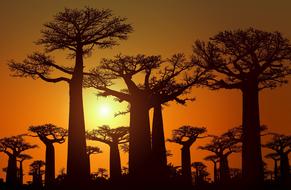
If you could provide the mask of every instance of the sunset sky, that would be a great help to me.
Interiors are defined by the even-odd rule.
[[[66,128],[68,124],[68,87],[65,83],[52,84],[37,80],[11,77],[8,69],[7,62],[12,59],[20,61],[35,50],[43,50],[41,46],[37,46],[33,43],[40,37],[40,32],[44,23],[52,20],[54,14],[66,8],[82,8],[86,6],[97,8],[107,8],[112,9],[115,15],[128,18],[128,22],[133,25],[134,31],[126,41],[121,41],[119,46],[104,50],[95,49],[91,57],[84,60],[87,69],[96,66],[101,58],[110,58],[119,53],[131,55],[141,54],[152,55],[161,55],[165,58],[180,52],[184,53],[190,58],[193,42],[197,39],[206,40],[220,31],[233,29],[253,27],[268,31],[279,31],[286,37],[291,39],[291,1],[287,0],[243,0],[239,1],[227,0],[214,1],[210,0],[92,0],[25,0],[11,0],[9,1],[0,1],[0,85],[1,89],[0,98],[0,138],[8,136],[26,133],[29,126],[50,123]],[[172,129],[178,128],[182,125],[206,126],[209,134],[220,134],[230,128],[241,124],[241,95],[239,91],[232,90],[211,91],[207,89],[192,89],[191,96],[196,97],[196,101],[190,103],[186,106],[181,106],[174,103],[164,107],[164,122],[166,139],[170,137]],[[280,133],[290,134],[291,128],[291,85],[289,84],[273,90],[264,90],[260,95],[260,101],[261,123],[269,126],[269,130]],[[113,118],[113,113],[126,110],[127,103],[118,103],[109,98],[97,100],[94,89],[84,89],[84,104],[86,124],[86,129],[90,130],[104,124],[114,127],[130,124],[128,115]],[[93,155],[91,159],[91,171],[95,172],[99,167],[109,168],[109,155],[108,148],[105,144],[88,142],[97,145],[103,150],[103,154]],[[66,167],[66,156],[67,144],[56,145],[56,172],[58,173],[60,169]],[[210,154],[206,151],[197,150],[197,146],[205,144],[208,140],[204,139],[193,144],[191,151],[192,161],[202,161],[205,156]],[[26,152],[32,155],[34,159],[44,159],[44,147],[37,138],[25,138],[30,142],[38,144],[39,148]],[[167,147],[174,155],[168,161],[180,166],[180,146],[167,143]],[[69,65],[74,61],[67,58],[67,51],[57,51],[50,54],[54,57],[57,63]],[[0,178],[6,177],[1,169],[7,166],[7,156],[0,152]],[[230,167],[240,167],[240,153],[230,157]],[[127,155],[122,153],[123,166],[127,164]],[[31,161],[24,162],[26,175]],[[102,116],[102,109],[109,113]],[[25,180],[30,180],[27,174]],[[208,171],[213,171],[210,167]]]

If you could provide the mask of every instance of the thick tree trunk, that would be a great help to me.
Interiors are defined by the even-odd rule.
[[[152,132],[152,153],[153,171],[154,169],[153,174],[158,177],[155,178],[158,180],[163,180],[166,176],[167,163],[166,152],[163,123],[162,110],[162,106],[159,104],[154,107],[153,121]]]
[[[274,160],[274,178],[275,182],[278,182],[278,162],[275,158]]]
[[[118,147],[118,143],[114,143],[110,144],[110,178],[114,181],[119,180],[121,176],[121,166],[120,155]]]
[[[15,156],[11,155],[9,155],[7,171],[6,176],[6,183],[10,186],[15,186],[17,183],[17,161]]]
[[[76,62],[73,75],[69,85],[70,104],[69,109],[69,116],[68,139],[68,151],[67,166],[68,182],[72,187],[77,188],[82,187],[88,182],[90,174],[89,161],[86,155],[86,147],[85,128],[83,106],[82,93],[83,71],[83,63],[82,50],[76,51]]]
[[[182,175],[185,185],[190,185],[192,184],[191,167],[191,162],[190,147],[184,145],[181,150],[182,168]]]
[[[223,184],[227,183],[230,179],[230,174],[228,162],[227,157],[223,156],[220,159],[220,182]]]
[[[135,179],[134,183],[135,182],[139,183],[139,181],[147,182],[149,175],[150,177],[150,172],[149,165],[151,157],[151,145],[150,136],[149,113],[149,108],[143,105],[147,102],[139,101],[132,101],[130,107],[130,127],[129,150],[129,173],[131,177]]]
[[[54,147],[52,143],[48,143],[47,145],[46,143],[46,156],[45,165],[46,163],[45,172],[45,185],[47,188],[51,188],[54,182],[55,178],[55,152]]]
[[[20,161],[19,164],[19,183],[22,187],[23,183],[23,161]]]
[[[243,96],[243,119],[242,123],[243,129],[243,134],[242,157],[242,175],[245,185],[262,185],[264,177],[263,170],[263,166],[261,149],[260,126],[259,103],[259,97],[258,84],[255,82],[249,82],[249,84],[245,86],[242,90]]]
[[[284,185],[288,184],[288,180],[290,180],[290,167],[288,157],[289,156],[288,155],[284,154],[284,153],[280,155],[280,180],[283,185]],[[291,184],[290,181],[289,183]]]

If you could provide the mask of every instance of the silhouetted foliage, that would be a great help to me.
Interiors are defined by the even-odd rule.
[[[202,133],[203,135],[206,131],[206,127],[195,127],[186,125],[179,127],[179,128],[172,131],[172,138],[167,141],[172,142],[182,145],[181,153],[182,165],[182,177],[184,178],[184,182],[188,185],[192,185],[191,170],[191,161],[190,148],[195,141],[199,138],[203,138]]]
[[[278,182],[278,172],[279,174],[278,162],[280,159],[280,155],[277,153],[270,153],[264,156],[266,157],[264,158],[271,159],[274,161],[274,168],[273,172],[274,176],[274,181],[277,182]]]
[[[260,136],[259,103],[258,95],[260,90],[267,88],[274,88],[287,83],[286,76],[290,74],[291,47],[288,39],[284,38],[279,32],[267,32],[251,28],[244,30],[238,30],[221,32],[214,36],[207,42],[197,40],[193,47],[193,61],[203,69],[211,70],[212,78],[205,84],[212,89],[237,89],[241,90],[243,98],[243,138],[242,161],[243,177],[246,184],[253,184],[262,183],[263,179],[263,171]]]
[[[68,159],[67,164],[68,176],[71,182],[75,184],[78,179],[81,182],[71,186],[76,188],[76,185],[81,186],[89,180],[89,175],[90,171],[88,158],[86,155],[86,149],[85,130],[82,95],[83,71],[84,68],[83,57],[88,56],[92,53],[94,47],[101,48],[109,48],[118,44],[118,40],[122,40],[127,39],[128,35],[132,30],[131,25],[126,23],[126,19],[113,16],[112,10],[106,9],[99,10],[92,8],[86,7],[82,9],[71,9],[67,8],[63,11],[56,14],[53,20],[44,24],[44,28],[41,32],[42,36],[36,43],[45,47],[46,52],[51,52],[57,50],[69,50],[69,57],[75,58],[75,63],[73,67],[65,67],[55,62],[50,56],[45,53],[36,52],[26,58],[23,62],[19,63],[13,60],[9,62],[9,67],[16,77],[30,77],[34,79],[39,78],[47,82],[51,82],[55,83],[63,81],[69,83],[69,91],[70,103],[69,112]],[[60,73],[65,74],[59,77],[54,77]]]
[[[190,165],[195,169],[194,177],[195,175],[195,185],[200,185],[206,182],[206,178],[209,174],[206,170],[206,165],[201,162],[194,162]]]
[[[46,124],[42,125],[36,126],[31,126],[29,127],[29,131],[37,135],[31,135],[29,136],[37,137],[44,143],[46,147],[45,162],[45,185],[47,188],[51,188],[54,183],[55,177],[55,154],[54,143],[58,143],[60,144],[65,142],[65,139],[68,133],[66,129],[59,127],[56,126],[52,124]]]
[[[20,154],[17,158],[19,159],[17,160],[19,163],[19,169],[18,180],[20,185],[22,186],[23,184],[23,175],[24,177],[23,170],[23,163],[25,160],[29,160],[32,159],[32,156],[31,156],[27,154]]]
[[[42,177],[45,172],[42,168],[44,165],[45,167],[45,162],[41,160],[36,160],[30,164],[30,171],[29,173],[32,177],[32,184],[33,188],[37,189],[41,189],[39,188],[43,187],[43,181]]]
[[[211,161],[213,164],[213,168],[214,166],[213,170],[214,180],[213,178],[214,183],[217,183],[219,179],[218,171],[217,166],[218,161],[219,163],[219,157],[216,155],[210,155],[206,157],[205,156],[204,160],[209,161]]]
[[[26,142],[25,141],[23,137],[25,135],[19,135],[15,136],[7,137],[0,139],[0,151],[4,153],[9,157],[8,162],[6,177],[6,184],[12,187],[15,188],[18,183],[17,172],[17,157],[19,157],[23,151],[37,147],[36,145],[32,145]]]
[[[121,166],[120,155],[118,145],[128,143],[129,139],[129,127],[123,127],[111,128],[107,125],[103,125],[103,126],[98,127],[98,129],[94,129],[91,131],[87,132],[86,136],[89,140],[93,140],[101,142],[106,144],[110,146],[110,178],[113,180],[119,180],[121,176]]]
[[[203,150],[207,150],[214,153],[218,158],[220,163],[219,174],[220,182],[223,184],[227,183],[230,179],[229,166],[228,161],[228,157],[231,153],[235,153],[241,151],[241,146],[237,145],[239,141],[236,139],[231,135],[225,135],[225,134],[221,136],[213,136],[213,137],[210,143],[204,146],[200,146],[199,148]]]
[[[93,154],[98,154],[102,153],[102,151],[99,147],[95,146],[86,146],[86,153],[89,159],[89,165],[91,169],[90,158],[90,156]]]
[[[156,178],[164,175],[167,162],[164,135],[162,112],[162,105],[173,100],[181,104],[185,104],[189,100],[194,99],[182,95],[187,94],[192,86],[198,85],[207,79],[208,75],[200,69],[195,69],[192,63],[187,62],[183,54],[175,54],[171,58],[163,60],[160,56],[146,56],[144,55],[130,56],[117,55],[114,59],[103,59],[100,66],[91,71],[94,76],[89,76],[85,84],[86,87],[93,87],[101,91],[98,95],[103,96],[114,96],[120,101],[126,101],[130,103],[130,133],[132,134],[130,138],[129,165],[130,174],[137,176],[141,173],[141,177],[145,175],[145,171],[152,167],[152,173],[157,174]],[[127,89],[119,91],[113,90],[110,87],[115,79],[121,79],[125,82]],[[148,112],[150,108],[154,108],[152,135],[152,141],[150,141],[150,128]],[[142,82],[136,82],[133,78],[135,75],[143,78]],[[150,159],[153,162],[149,163]]]
[[[264,145],[263,146],[272,150],[279,155],[280,159],[280,182],[285,185],[290,184],[291,184],[290,181],[291,178],[290,173],[290,166],[289,162],[288,155],[291,151],[291,136],[284,135],[280,134],[275,134],[274,132],[272,140]]]

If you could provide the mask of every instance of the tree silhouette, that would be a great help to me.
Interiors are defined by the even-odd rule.
[[[205,181],[205,176],[206,178],[205,173],[206,165],[201,162],[194,162],[190,165],[194,168],[195,168],[195,184],[198,185],[199,185]]]
[[[206,133],[206,128],[204,127],[197,127],[189,126],[185,125],[180,127],[179,128],[172,131],[172,138],[167,141],[172,142],[182,145],[181,153],[182,163],[182,175],[186,185],[191,185],[192,181],[191,174],[191,161],[190,148],[195,141],[199,138],[203,138],[202,134]]]
[[[214,183],[217,183],[219,178],[218,179],[218,174],[217,163],[219,162],[219,158],[215,155],[211,155],[206,157],[205,156],[204,160],[209,161],[211,161],[213,164],[213,168],[214,166],[213,171],[214,179]]]
[[[33,158],[29,155],[25,154],[20,154],[17,158],[19,159],[17,160],[19,163],[19,175],[18,177],[20,186],[21,185],[23,185],[23,163],[25,160],[29,160]]]
[[[98,154],[102,153],[102,151],[99,147],[93,146],[86,146],[86,153],[88,157],[88,158],[90,162],[90,156],[93,154]],[[89,165],[90,167],[90,163],[89,161]]]
[[[288,39],[284,38],[279,32],[266,32],[251,28],[244,30],[225,31],[219,33],[213,37],[206,43],[202,41],[196,41],[193,47],[194,56],[193,61],[203,69],[212,69],[212,78],[206,85],[213,89],[237,89],[242,92],[243,102],[243,116],[242,120],[243,132],[242,165],[243,175],[246,184],[255,184],[263,182],[263,168],[261,151],[259,105],[259,91],[268,88],[272,89],[282,85],[287,82],[286,76],[290,74],[291,47]]]
[[[274,169],[273,174],[274,172],[274,178],[275,182],[278,182],[278,162],[280,159],[280,155],[277,153],[270,153],[264,156],[266,157],[264,158],[271,159],[274,161]]]
[[[34,126],[30,126],[28,130],[37,135],[31,135],[29,136],[37,137],[44,143],[46,147],[45,160],[45,186],[49,188],[53,185],[55,178],[55,154],[54,143],[58,143],[61,144],[65,142],[65,138],[67,135],[67,130],[63,128],[55,126],[56,125],[50,124],[43,124],[45,125]]]
[[[200,146],[199,148],[203,150],[206,150],[212,152],[218,157],[220,164],[219,172],[220,180],[221,183],[224,184],[228,182],[230,178],[229,167],[228,161],[228,157],[231,153],[235,153],[241,151],[241,147],[236,144],[240,141],[238,141],[230,136],[224,135],[220,136],[213,136],[213,137],[210,143],[204,146]]]
[[[23,151],[37,147],[36,145],[32,145],[24,141],[23,135],[19,135],[15,136],[7,137],[0,139],[0,151],[4,153],[9,157],[8,162],[8,164],[6,176],[6,183],[10,186],[14,187],[14,189],[18,182],[17,177],[17,157],[20,156]]]
[[[101,91],[98,95],[105,96],[115,96],[120,101],[127,101],[130,105],[130,131],[129,156],[129,171],[132,177],[140,175],[144,177],[150,167],[156,169],[152,173],[162,176],[163,171],[167,166],[166,153],[163,126],[162,109],[162,105],[170,101],[174,101],[183,104],[188,100],[192,99],[180,97],[187,92],[193,85],[197,85],[206,80],[204,73],[199,69],[193,69],[193,64],[186,61],[184,54],[177,54],[166,60],[162,60],[160,56],[146,56],[144,55],[130,56],[117,55],[114,59],[103,59],[101,66],[91,71],[94,76],[89,76],[85,84],[86,87],[93,87]],[[114,79],[121,79],[125,82],[127,89],[119,91],[113,90],[108,87],[112,85]],[[152,146],[151,143],[149,117],[149,108],[154,108],[152,135]],[[133,79],[136,75],[139,78],[143,78],[143,80],[136,81]]]
[[[120,179],[121,175],[121,166],[120,155],[118,145],[121,144],[127,143],[129,140],[129,127],[123,127],[111,128],[107,125],[103,125],[103,126],[98,127],[98,129],[93,129],[92,131],[88,132],[87,133],[87,138],[90,140],[98,141],[106,144],[109,145],[110,149],[110,178],[113,180]]]
[[[273,136],[272,140],[264,145],[263,146],[272,150],[280,156],[280,179],[281,183],[285,185],[288,183],[291,183],[287,180],[290,180],[290,166],[289,162],[288,155],[291,151],[291,136],[283,135],[274,133]]]
[[[45,166],[45,162],[41,160],[36,160],[30,164],[30,170],[29,174],[32,175],[33,179],[32,180],[32,185],[36,188],[41,188],[43,185],[42,175],[46,172],[41,168],[44,166]]]
[[[97,173],[98,177],[100,175],[101,178],[105,178],[105,180],[108,176],[107,172],[108,174],[107,169],[103,168],[98,168]]]
[[[62,12],[57,13],[52,21],[44,24],[44,28],[41,32],[43,36],[36,43],[45,47],[46,52],[51,52],[57,50],[70,50],[70,58],[75,58],[75,63],[73,67],[68,68],[57,63],[49,56],[43,53],[34,53],[26,58],[22,63],[18,63],[12,60],[9,64],[10,69],[14,74],[14,76],[25,77],[30,77],[34,79],[39,78],[47,82],[67,82],[69,85],[69,96],[70,100],[69,113],[68,155],[67,166],[69,180],[73,183],[80,182],[72,186],[76,189],[76,185],[82,186],[89,178],[90,171],[88,158],[86,155],[86,147],[85,130],[82,95],[83,71],[84,67],[83,58],[90,55],[94,47],[101,48],[109,48],[118,45],[117,41],[127,39],[128,34],[132,31],[131,25],[125,23],[127,19],[113,16],[112,10],[104,9],[100,10],[92,8],[86,7],[83,9],[66,9]],[[58,77],[53,77],[60,72],[65,75]]]

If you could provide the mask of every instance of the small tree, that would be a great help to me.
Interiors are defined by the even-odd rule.
[[[110,149],[110,178],[113,180],[120,179],[121,175],[121,166],[120,155],[118,145],[121,144],[127,143],[129,140],[129,127],[123,127],[111,128],[107,125],[104,125],[97,128],[99,129],[95,129],[89,132],[87,132],[87,137],[89,140],[93,140],[101,142],[106,144],[109,145]]]
[[[218,181],[218,174],[217,163],[219,162],[219,158],[215,155],[212,155],[205,157],[204,160],[209,161],[211,161],[213,164],[213,171],[214,179],[214,183],[217,183]]]
[[[50,188],[53,184],[55,179],[55,154],[54,143],[58,143],[61,144],[65,142],[65,139],[67,135],[67,130],[63,128],[55,126],[56,125],[50,124],[43,124],[45,125],[34,126],[30,126],[28,130],[36,135],[31,135],[29,136],[37,137],[44,143],[46,147],[45,160],[45,183],[46,187]]]
[[[0,139],[0,150],[6,154],[9,158],[8,160],[8,164],[6,178],[6,183],[10,186],[16,187],[14,186],[18,183],[17,177],[17,157],[20,156],[23,151],[37,147],[36,145],[32,145],[24,141],[23,135],[16,135],[18,136],[7,137]]]
[[[194,162],[190,165],[195,169],[195,184],[198,185],[199,185],[205,181],[206,165],[201,162]]]
[[[10,69],[14,74],[14,76],[23,77],[30,77],[34,79],[41,79],[47,82],[57,83],[58,82],[66,82],[69,86],[69,120],[68,149],[67,172],[71,182],[72,187],[76,188],[76,185],[83,187],[85,182],[89,180],[90,174],[89,161],[86,155],[85,125],[84,121],[82,89],[84,70],[84,65],[83,60],[84,56],[90,56],[94,47],[101,48],[109,48],[118,45],[119,40],[127,39],[128,35],[132,30],[131,25],[126,23],[126,19],[113,16],[112,10],[106,9],[99,10],[92,8],[86,7],[82,9],[66,9],[62,12],[57,13],[52,21],[44,24],[44,28],[41,32],[43,36],[36,43],[45,47],[46,52],[52,52],[56,50],[69,50],[69,58],[74,58],[75,62],[73,67],[67,67],[57,63],[49,56],[43,53],[34,53],[28,57],[21,64],[14,61],[9,62]],[[54,77],[61,73],[63,76]],[[78,184],[72,184],[78,182]]]
[[[45,162],[41,160],[36,160],[30,164],[30,170],[29,174],[32,175],[33,179],[32,180],[32,185],[36,188],[41,188],[43,186],[43,182],[42,177],[45,172],[42,168],[44,165],[45,167]]]
[[[264,156],[266,157],[264,158],[271,159],[274,161],[274,168],[273,172],[274,174],[274,178],[275,182],[278,182],[278,170],[279,172],[278,167],[278,162],[280,159],[280,155],[277,153],[270,153]]]
[[[243,132],[242,163],[242,175],[246,184],[255,184],[263,182],[263,168],[261,150],[260,130],[259,97],[259,92],[266,88],[275,88],[284,84],[287,82],[286,76],[290,74],[291,46],[288,39],[284,38],[279,32],[266,32],[251,28],[244,30],[225,31],[219,33],[213,37],[206,43],[202,41],[196,41],[193,47],[194,56],[193,61],[203,69],[212,70],[212,78],[205,84],[212,89],[237,89],[242,92],[243,102],[243,116],[242,120]]]
[[[207,150],[214,153],[218,158],[220,163],[220,169],[219,167],[220,175],[220,182],[224,184],[228,182],[230,178],[229,167],[228,161],[228,157],[231,153],[235,153],[241,151],[241,147],[236,144],[240,141],[238,141],[226,135],[221,135],[223,136],[213,136],[213,137],[210,143],[204,146],[200,146],[199,148],[203,150]]]
[[[107,169],[103,168],[98,168],[97,173],[97,175],[101,177],[101,178],[105,178],[105,180],[108,176],[108,172]]]
[[[25,160],[29,160],[33,158],[29,155],[25,154],[21,154],[18,156],[18,160],[17,160],[19,163],[19,175],[18,177],[20,186],[21,185],[23,185],[23,163]]]
[[[99,147],[95,146],[86,146],[86,153],[89,159],[89,160],[90,161],[90,156],[93,154],[98,154],[102,153],[102,151]],[[91,163],[89,162],[89,164]]]
[[[288,183],[289,183],[290,177],[290,166],[289,162],[288,155],[291,151],[291,136],[288,136],[274,133],[273,136],[272,140],[264,145],[264,147],[268,148],[274,151],[280,156],[280,182],[285,185]]]
[[[203,138],[202,134],[206,133],[206,128],[204,127],[196,127],[185,125],[186,126],[181,126],[181,127],[172,131],[172,138],[167,141],[172,142],[182,145],[181,153],[182,163],[182,176],[184,180],[186,185],[190,185],[192,184],[191,171],[191,161],[190,148],[195,141],[199,138]]]

